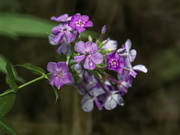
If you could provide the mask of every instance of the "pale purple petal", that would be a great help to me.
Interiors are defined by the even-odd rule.
[[[71,80],[70,73],[63,73],[62,82],[62,83],[66,84],[71,82]]]
[[[121,67],[117,67],[119,68],[116,68],[116,70],[120,75],[122,73],[123,69]]]
[[[93,25],[92,21],[88,21],[85,25],[85,27],[93,27]]]
[[[53,42],[57,44],[58,44],[62,41],[64,34],[65,33],[60,33],[54,38]]]
[[[117,105],[116,101],[114,100],[112,95],[108,96],[105,100],[105,101],[103,105],[105,109],[110,110],[114,109]]]
[[[64,54],[68,55],[70,52],[70,46],[67,44],[62,43],[58,48],[57,51],[58,54],[61,54],[61,52]]]
[[[90,57],[87,57],[84,64],[84,68],[87,69],[92,70],[96,68],[96,65],[95,64]]]
[[[116,102],[117,103],[121,106],[124,106],[124,101],[120,94],[113,94],[113,96],[112,94],[113,98]]]
[[[55,73],[57,73],[57,63],[53,62],[49,62],[47,66],[47,70],[50,72]]]
[[[52,73],[50,77],[50,82],[48,82],[52,85],[55,85],[57,81],[58,82],[60,80],[58,76],[59,75],[57,75],[53,73]]]
[[[54,35],[58,35],[62,29],[62,28],[58,26],[54,26],[56,27],[53,27],[51,31]]]
[[[50,44],[56,46],[54,45],[59,45],[53,42],[55,41],[53,41],[55,37],[53,34],[50,34],[48,37],[49,42]]]
[[[59,22],[64,22],[68,21],[68,14],[64,14],[58,17],[52,16],[51,19],[52,20]]]
[[[66,44],[67,42],[68,44],[74,41],[76,37],[77,36],[73,33],[68,31],[65,33],[66,40]]]
[[[135,79],[137,74],[133,69],[132,69],[130,73],[130,75],[134,77]]]
[[[90,21],[89,20],[89,16],[85,15],[82,15],[81,18],[83,20],[86,22]]]
[[[91,41],[87,41],[86,44],[86,52],[96,53],[98,49],[98,48],[97,44],[96,44]]]
[[[74,56],[74,60],[80,64],[86,57],[86,55],[82,55],[78,56]]]
[[[82,108],[85,112],[89,112],[93,110],[94,106],[93,100],[92,100],[90,96],[88,100],[87,98],[83,103],[82,101]],[[83,100],[83,99],[82,98],[82,100]]]
[[[91,57],[92,61],[96,64],[101,64],[103,61],[103,57],[101,53],[97,52],[91,55]]]
[[[125,47],[127,52],[129,52],[132,45],[130,39],[128,39],[125,43]]]
[[[76,43],[75,46],[75,51],[79,53],[84,54],[86,53],[86,44],[82,41],[80,41]]]
[[[106,25],[104,25],[101,30],[101,33],[104,34],[106,33]]]
[[[133,62],[136,57],[137,53],[135,49],[132,49],[130,52],[130,62]]]
[[[64,73],[69,71],[68,67],[66,63],[67,62],[58,62],[57,65],[59,72]]]
[[[106,50],[107,49],[111,51],[115,51],[117,48],[117,41],[115,40],[111,40],[107,41],[107,43],[100,49],[102,50]]]
[[[148,70],[147,69],[144,65],[137,65],[133,67],[133,70],[141,71],[142,72],[147,73]]]

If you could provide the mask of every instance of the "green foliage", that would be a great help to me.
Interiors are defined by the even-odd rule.
[[[0,57],[0,72],[5,73],[3,74],[7,74],[6,66],[7,62],[7,61],[1,54]],[[20,77],[18,76],[14,68],[12,67],[13,72],[16,80],[20,82],[24,82],[24,80]]]
[[[51,33],[51,29],[55,26],[59,24],[58,23],[53,21],[47,20],[40,18],[28,15],[22,14],[18,14],[12,13],[14,14],[6,13],[1,13],[0,16],[0,35],[3,35],[8,36],[12,38],[17,38],[15,37],[21,36],[46,37]],[[81,33],[81,37],[83,38],[87,38],[89,34],[95,37],[99,36],[100,35],[95,32],[86,30],[85,32]]]
[[[56,87],[52,85],[55,95],[56,99],[55,101],[56,103],[59,98],[59,91]]]
[[[45,73],[45,72],[42,68],[38,67],[35,66],[30,63],[26,63],[21,65],[16,65],[19,66],[23,67],[27,69],[33,73],[39,75],[44,75]]]
[[[50,32],[53,27],[54,27],[56,23],[52,22],[42,19],[33,16],[20,14],[15,14],[1,13],[0,16],[0,34],[3,35],[9,36],[13,38],[17,37],[18,36],[31,36],[46,37],[48,36],[48,32]]]
[[[9,111],[12,107],[14,103],[16,98],[15,94],[11,93],[10,94],[0,97],[0,115],[2,116],[6,114],[8,111],[9,113]]]
[[[14,129],[10,126],[2,116],[0,116],[0,130],[2,130],[2,131],[11,135],[17,135],[17,134]]]
[[[9,84],[11,88],[15,91],[19,90],[18,89],[18,87],[15,81],[14,72],[13,74],[12,66],[10,62],[8,62],[6,66],[7,73],[6,80],[7,84]]]

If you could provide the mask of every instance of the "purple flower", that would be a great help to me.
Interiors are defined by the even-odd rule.
[[[124,106],[124,102],[122,97],[121,96],[118,91],[112,91],[110,95],[109,93],[105,99],[104,98],[103,104],[104,108],[108,110],[112,110],[113,109],[119,104],[120,106]]]
[[[120,56],[118,52],[116,51],[111,54],[109,55],[106,55],[107,63],[109,66],[109,70],[114,70],[118,72],[120,74],[121,74],[123,69],[121,68],[124,66],[124,62],[125,63],[123,58],[121,57]]]
[[[59,22],[67,22],[71,20],[71,16],[70,18],[68,14],[64,14],[58,17],[52,16],[51,19],[52,20]]]
[[[100,102],[99,103],[98,96],[99,96],[105,93],[102,88],[95,88],[93,89],[88,93],[90,94],[86,94],[83,98],[81,103],[82,105],[82,107],[85,112],[89,112],[93,110],[94,106],[94,101],[99,110],[102,110],[103,108],[103,107]]]
[[[52,73],[50,77],[50,83],[51,85],[55,85],[59,90],[60,88],[63,84],[65,84],[70,83],[71,81],[70,77],[70,73],[68,72],[69,70],[65,62],[59,62],[57,63],[53,62],[49,62],[47,66],[47,70]]]
[[[53,35],[54,35],[54,38],[50,39],[55,43],[53,44],[58,44],[62,42],[66,43],[67,44],[71,43],[72,42],[76,39],[77,35],[76,31],[74,31],[76,30],[68,26],[68,24],[61,24],[57,26],[56,26],[51,30]]]
[[[101,53],[97,52],[98,48],[97,44],[94,43],[90,41],[88,41],[85,43],[82,41],[80,41],[76,43],[75,46],[75,51],[79,53],[84,54],[79,56],[74,56],[74,60],[79,63],[81,63],[85,58],[84,68],[87,69],[92,70],[96,68],[96,64],[101,64],[103,61],[103,57]]]
[[[148,70],[147,69],[144,65],[141,65],[141,64],[135,66],[130,69],[130,75],[133,76],[134,78],[136,78],[137,73],[135,71],[140,71],[144,73],[147,73]],[[134,71],[134,70],[136,70]]]
[[[101,30],[101,33],[104,34],[106,33],[106,25],[104,25]]]
[[[82,15],[82,16],[79,14],[74,14],[76,15],[72,16],[70,23],[69,21],[69,26],[77,30],[79,34],[80,33],[84,31],[85,31],[85,27],[93,27],[93,25],[92,21],[90,21],[88,16],[86,15]]]
[[[61,55],[61,52],[66,55],[69,55],[70,51],[71,51],[70,46],[70,44],[67,44],[63,43],[58,47],[57,52],[57,53]]]
[[[103,41],[103,43],[104,44],[100,49],[100,50],[104,50],[115,51],[117,48],[117,41],[116,40],[112,40],[109,38]]]

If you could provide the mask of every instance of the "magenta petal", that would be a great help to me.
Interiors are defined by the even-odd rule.
[[[91,57],[87,57],[84,64],[84,68],[87,69],[92,70],[96,68],[96,66],[94,62],[92,61]]]
[[[49,62],[47,66],[47,70],[50,72],[55,73],[57,73],[57,69],[56,71],[57,67],[57,63],[53,62]]]
[[[97,98],[94,100],[94,101],[99,110],[102,110],[103,108],[103,107]]]
[[[61,41],[64,35],[64,33],[59,33],[54,39],[53,41],[54,43],[59,44]]]
[[[82,15],[81,18],[83,20],[86,22],[90,21],[89,20],[89,16],[85,15]]]
[[[96,53],[91,55],[91,57],[92,61],[96,64],[101,64],[103,61],[103,57],[101,53],[97,52]]]
[[[86,55],[82,55],[78,56],[74,56],[74,60],[80,64],[86,57]]]
[[[58,35],[60,32],[61,29],[62,31],[62,28],[58,26],[54,26],[56,27],[53,27],[51,31],[54,35]]]
[[[68,25],[73,28],[77,27],[76,26],[76,24],[75,23],[71,21],[71,23],[70,21]]]
[[[93,25],[92,21],[88,21],[85,25],[85,27],[93,27]]]
[[[120,67],[115,70],[119,73],[119,76],[122,72],[124,70]]]
[[[75,46],[75,51],[79,53],[84,54],[86,53],[86,44],[82,41],[80,41],[76,43]]]
[[[77,33],[81,33],[86,30],[84,27],[76,27],[76,30],[79,32]]]

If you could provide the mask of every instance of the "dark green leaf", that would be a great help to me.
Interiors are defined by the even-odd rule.
[[[12,107],[14,103],[16,98],[15,94],[12,93],[1,97],[0,98],[0,115],[2,116],[6,114]]]
[[[40,75],[44,75],[45,73],[45,72],[42,68],[38,67],[35,66],[30,63],[26,63],[21,65],[16,65],[19,66],[23,67],[31,71],[32,73]]]
[[[9,84],[11,88],[15,90],[15,91],[18,90],[18,87],[15,81],[14,72],[13,74],[12,66],[10,62],[7,62],[6,68],[7,72],[6,80],[7,84]]]
[[[67,56],[65,54],[61,53],[60,60],[62,61],[66,61],[67,60]]]
[[[52,85],[52,87],[53,87],[56,98],[55,102],[57,102],[57,101],[59,98],[59,90],[56,88],[57,87]]]
[[[1,54],[0,57],[0,72],[5,73],[3,74],[7,74],[6,66],[7,62],[7,61]],[[20,77],[18,76],[14,68],[12,67],[13,72],[16,80],[23,83],[25,81]]]
[[[10,126],[2,116],[0,116],[0,130],[2,130],[2,131],[11,135],[17,135],[17,134],[14,129]]]

